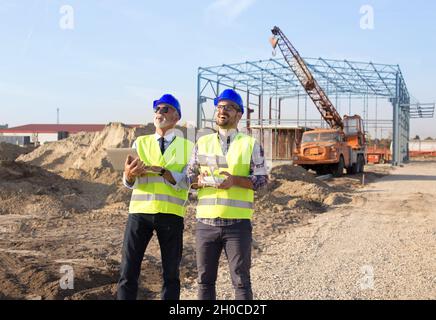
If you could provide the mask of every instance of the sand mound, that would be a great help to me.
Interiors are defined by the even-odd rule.
[[[154,133],[155,129],[153,124],[137,128],[132,128],[120,123],[113,123],[108,125],[100,132],[75,134],[64,140],[47,143],[28,154],[20,156],[16,162],[3,162],[0,168],[0,180],[2,189],[1,204],[3,213],[13,213],[19,203],[24,202],[26,211],[41,215],[45,211],[52,214],[59,214],[89,211],[105,207],[111,208],[113,207],[120,208],[126,211],[131,192],[121,184],[121,173],[114,171],[108,160],[106,149],[111,148],[130,147],[138,136]]]
[[[16,145],[3,142],[0,142],[0,161],[12,161],[19,157],[20,155],[30,153],[33,149],[33,147],[21,147]]]
[[[38,179],[37,183],[38,182],[44,185],[52,183],[51,179],[54,175],[40,168],[33,166],[21,163],[17,163],[13,161],[3,161],[0,165],[0,182],[4,183],[11,182],[15,184],[20,181],[27,179]],[[35,180],[32,181],[36,182]]]
[[[21,163],[9,162],[3,161],[0,165],[0,214],[28,214],[47,213],[61,212],[65,210],[65,206],[62,202],[63,196],[70,195],[77,193],[72,183],[65,181],[62,177],[37,167]],[[75,199],[78,203],[80,199]]]
[[[89,133],[80,133],[73,135],[66,139],[59,141],[47,143],[37,149],[32,153],[19,157],[16,161],[22,161],[57,173],[68,179],[85,179],[108,184],[112,184],[119,179],[120,174],[114,171],[108,159],[106,150],[109,148],[123,148],[130,147],[136,138],[140,136],[154,133],[155,129],[154,124],[150,124],[136,128],[129,127],[121,123],[111,123],[104,128],[101,132]],[[178,126],[177,129],[184,133],[186,129]]]
[[[328,190],[314,184],[310,184],[300,181],[291,181],[280,180],[278,184],[274,183],[278,181],[272,181],[272,188],[266,192],[260,193],[256,196],[255,205],[254,221],[257,232],[263,236],[268,235],[288,229],[291,225],[314,216],[315,215],[326,211],[327,205],[322,201],[328,197]]]
[[[115,186],[111,186],[99,183],[95,183],[71,179],[67,180],[61,176],[41,168],[23,163],[18,163],[11,161],[2,161],[0,164],[0,214],[25,214],[41,216],[50,215],[59,215],[85,212],[91,210],[120,201],[125,201],[127,197],[122,193],[118,192]]]
[[[267,206],[277,204],[281,205],[288,204],[290,199],[305,199],[310,201],[314,201],[322,203],[333,190],[324,182],[316,179],[315,175],[300,167],[289,165],[282,165],[272,169],[270,177],[270,183],[266,191],[260,192],[260,196],[259,200]],[[283,199],[287,199],[285,204]]]
[[[317,214],[325,212],[333,200],[331,195],[333,191],[326,183],[317,179],[313,174],[298,166],[286,165],[281,165],[272,169],[270,176],[270,182],[267,188],[256,193],[254,221],[258,235],[265,236],[286,230],[292,225],[310,218]]]
[[[56,201],[61,205],[54,205],[59,211],[66,210],[82,212],[89,209],[113,205],[127,207],[131,192],[121,184],[121,174],[112,169],[107,157],[106,148],[129,147],[138,136],[153,133],[155,128],[152,124],[138,128],[131,128],[120,123],[112,123],[105,127],[103,131],[94,133],[79,133],[64,140],[45,144],[31,153],[17,158],[26,164],[12,164],[3,167],[0,173],[0,178],[10,182],[20,180],[20,188],[24,188],[29,194],[48,195],[52,196],[51,202]],[[293,221],[295,214],[315,214],[325,211],[327,206],[336,204],[339,200],[330,194],[334,193],[329,186],[304,169],[298,166],[282,165],[274,168],[271,173],[271,180],[266,190],[256,193],[256,219],[264,224],[264,231],[279,223],[286,225]],[[11,189],[17,191],[17,185]]]
[[[92,193],[96,195],[94,206],[101,205],[102,201],[107,201],[106,205],[117,203],[122,203],[127,206],[131,192],[121,185],[120,173],[113,170],[108,160],[106,148],[129,147],[137,137],[154,132],[153,124],[138,128],[131,128],[120,123],[112,123],[105,127],[103,131],[94,133],[79,133],[64,140],[45,144],[30,154],[20,156],[17,160],[45,169],[58,174],[63,178],[65,183],[72,180],[76,181],[76,189],[80,189],[84,198]],[[268,220],[276,221],[275,215],[286,215],[287,211],[297,212],[324,212],[326,205],[334,204],[336,200],[328,197],[332,191],[325,183],[316,179],[314,175],[298,166],[283,165],[274,168],[271,173],[271,181],[266,191],[257,192],[256,211],[267,214]],[[3,170],[4,179],[11,180],[28,177],[33,174],[34,179],[36,174],[40,180],[46,179],[50,181],[51,177],[46,170],[43,174],[35,171],[34,167],[30,166],[23,170],[14,171],[14,166]],[[93,205],[89,204],[83,207],[93,207]],[[107,194],[109,186],[111,193]],[[61,197],[62,202],[66,200]]]
[[[303,168],[298,166],[286,165],[279,165],[281,166],[274,167],[271,172],[271,176],[275,179],[285,180],[290,181],[303,181],[307,183],[312,183],[324,187],[328,187],[327,184],[317,179],[315,175],[309,172]]]
[[[120,123],[112,123],[105,127],[101,132],[89,133],[79,133],[71,136],[64,140],[47,143],[42,146],[31,153],[20,157],[17,160],[41,167],[58,173],[69,172],[71,177],[71,170],[79,170],[91,175],[100,172],[104,168],[110,168],[106,153],[106,148],[130,147],[137,136],[152,133],[151,125],[138,128],[131,128]]]

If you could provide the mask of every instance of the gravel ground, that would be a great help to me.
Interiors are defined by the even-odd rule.
[[[436,162],[413,162],[402,167],[398,167],[387,176],[357,191],[351,203],[338,206],[328,212],[311,219],[308,224],[290,229],[288,232],[269,238],[267,246],[263,246],[263,251],[253,259],[252,276],[253,290],[256,299],[436,299],[436,293],[436,190]],[[233,292],[227,266],[222,256],[222,265],[220,269],[217,286],[218,299],[233,299]],[[196,299],[196,285],[182,289],[182,299]]]

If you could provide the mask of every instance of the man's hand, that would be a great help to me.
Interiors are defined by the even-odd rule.
[[[227,172],[223,171],[219,174],[224,175],[227,177],[218,187],[218,189],[228,189],[232,187],[237,187],[249,189],[253,189],[253,185],[252,181],[248,178],[246,177],[234,176]]]
[[[159,166],[146,166],[145,168],[148,173],[158,173],[156,174],[160,173],[163,168]]]
[[[195,189],[199,189],[205,187],[203,177],[208,176],[209,176],[208,172],[201,172],[192,182],[192,188]]]
[[[144,166],[142,175],[147,175],[147,173],[151,173],[160,174],[163,168],[164,167],[156,166]],[[177,184],[173,176],[169,170],[166,170],[164,174],[162,176],[163,178],[173,185]]]
[[[142,175],[145,170],[145,166],[143,162],[138,158],[133,158],[133,157],[129,155],[126,160],[125,163],[124,173],[126,179],[129,184],[133,184],[135,180],[138,176]]]
[[[224,175],[227,177],[218,187],[218,189],[228,189],[236,185],[236,177],[227,172],[223,171],[219,173],[222,175]]]

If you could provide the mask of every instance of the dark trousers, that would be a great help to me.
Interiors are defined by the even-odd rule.
[[[197,222],[196,235],[196,251],[198,274],[198,300],[216,300],[216,291],[215,286],[220,255],[223,249],[227,258],[231,275],[232,283],[235,290],[235,300],[253,300],[250,277],[251,257],[252,228],[250,220],[242,220],[244,221],[228,226],[220,227],[212,226]]]
[[[141,266],[145,251],[154,231],[156,231],[160,247],[161,253],[163,276],[163,284],[161,294],[161,299],[166,300],[178,300],[180,297],[179,267],[182,255],[183,239],[183,229],[184,227],[183,218],[172,214],[129,214],[125,231],[122,253],[122,260],[117,292],[117,299],[122,300],[134,300],[137,298],[138,284]]]

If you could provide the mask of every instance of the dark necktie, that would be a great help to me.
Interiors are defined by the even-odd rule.
[[[165,141],[164,137],[160,137],[159,140],[160,144],[160,148],[162,155],[164,154],[165,150]]]

